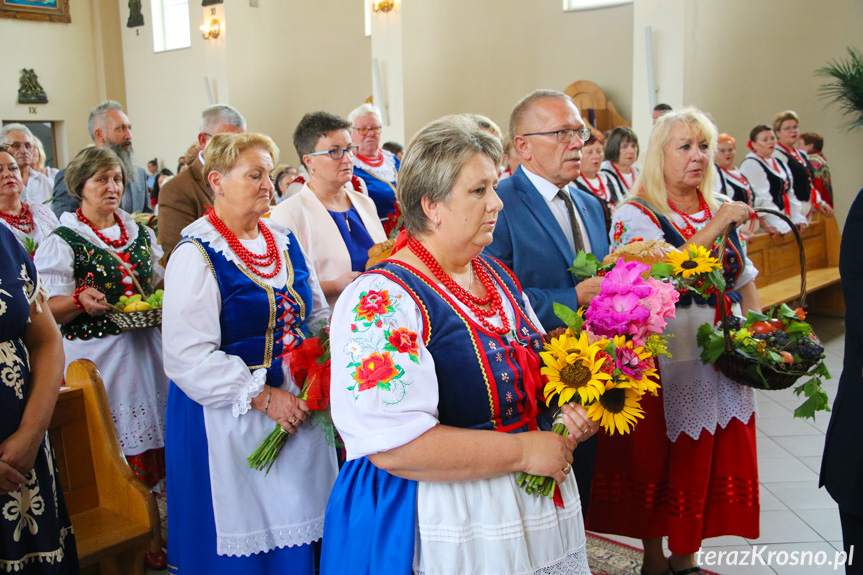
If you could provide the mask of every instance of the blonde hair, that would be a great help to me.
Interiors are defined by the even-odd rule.
[[[780,130],[783,123],[789,120],[793,120],[799,123],[799,118],[795,111],[788,110],[779,113],[774,117],[772,126],[774,132],[778,133]]]
[[[231,171],[236,163],[239,156],[249,149],[258,148],[266,150],[276,164],[279,154],[279,149],[270,137],[262,134],[250,133],[237,134],[233,133],[215,134],[208,143],[204,153],[204,163],[203,174],[204,180],[208,182],[208,175],[214,171],[224,175]]]
[[[39,156],[38,162],[33,166],[36,170],[41,172],[45,167],[45,162],[46,158],[43,144],[39,138],[34,135],[32,137],[34,149],[38,150]]]
[[[700,189],[705,200],[714,212],[720,207],[713,193],[715,171],[711,167],[717,144],[717,129],[704,113],[692,106],[678,111],[667,112],[658,118],[650,137],[642,169],[633,185],[632,193],[626,201],[630,202],[636,198],[641,198],[656,212],[669,217],[672,213],[667,203],[667,192],[664,171],[664,163],[666,148],[670,142],[674,132],[680,126],[684,126],[696,135],[706,138],[708,146],[709,162]]]

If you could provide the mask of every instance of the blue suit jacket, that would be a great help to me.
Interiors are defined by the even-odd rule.
[[[564,325],[553,313],[553,303],[558,302],[578,310],[577,294],[574,289],[579,280],[568,271],[575,257],[562,230],[543,197],[530,181],[520,166],[513,175],[500,183],[497,192],[504,204],[497,221],[492,244],[485,248],[484,252],[500,260],[515,273],[545,329],[551,330]],[[586,229],[592,251],[600,261],[610,251],[603,209],[598,198],[569,185],[570,195]]]

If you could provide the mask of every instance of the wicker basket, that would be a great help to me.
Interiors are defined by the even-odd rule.
[[[715,363],[722,373],[737,383],[758,389],[769,390],[779,390],[788,388],[794,383],[818,362],[806,362],[802,364],[795,364],[795,370],[784,371],[742,355],[736,352],[733,345],[733,340],[726,322],[726,313],[725,306],[718,303],[725,342],[725,350]],[[784,220],[791,228],[794,234],[798,245],[801,270],[800,307],[804,307],[806,295],[806,264],[804,248],[801,236],[797,228],[786,215],[775,210],[759,208],[754,212],[771,214]],[[726,229],[718,249],[718,259],[722,261],[726,244],[734,228],[733,224]],[[751,371],[755,366],[760,366],[761,375],[764,379],[753,375]]]
[[[162,322],[162,308],[152,308],[152,309],[129,312],[111,312],[107,314],[107,318],[109,319],[124,331],[156,327],[160,327]]]

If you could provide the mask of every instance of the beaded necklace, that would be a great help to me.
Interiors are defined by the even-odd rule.
[[[76,209],[76,215],[79,220],[90,228],[99,239],[107,245],[117,249],[121,248],[127,243],[129,238],[128,233],[123,223],[116,213],[112,214],[117,225],[119,226],[121,234],[119,240],[111,240],[99,231],[95,227],[84,215],[81,208]]]
[[[362,162],[372,167],[378,167],[382,165],[384,160],[384,156],[383,152],[379,149],[378,159],[373,160],[362,155],[357,154],[356,158]]]
[[[246,249],[235,234],[231,232],[214,211],[210,211],[208,218],[213,227],[220,233],[240,259],[251,272],[263,278],[273,278],[278,274],[281,268],[281,261],[275,241],[271,231],[258,220],[257,226],[259,231],[265,239],[267,250],[264,254],[260,255],[255,254]],[[264,272],[260,269],[268,267],[276,263],[273,272]]]
[[[694,217],[678,207],[668,198],[667,202],[670,208],[684,219],[686,226],[681,230],[681,234],[687,240],[693,236],[697,231],[694,225],[696,223],[704,223],[711,219],[713,215],[708,205],[701,194],[700,190],[697,191],[699,206],[699,212],[703,211],[705,215],[701,218]]]
[[[26,234],[28,234],[34,230],[34,220],[31,212],[27,204],[23,202],[21,202],[22,209],[20,214],[14,215],[8,212],[0,211],[0,217],[4,220],[11,226]]]
[[[488,331],[501,335],[507,334],[510,330],[509,321],[503,310],[501,297],[494,285],[493,281],[477,256],[471,260],[471,272],[476,275],[484,286],[486,294],[483,298],[474,295],[457,284],[441,267],[434,257],[421,243],[411,236],[408,240],[408,247],[432,272],[435,276],[456,298],[470,309]],[[501,318],[502,327],[495,327],[486,319],[497,315]],[[483,309],[478,306],[489,304],[491,309]]]
[[[628,184],[624,176],[618,169],[612,161],[611,165],[613,169],[616,173],[620,179],[627,192],[631,190],[630,189],[632,184]],[[634,184],[635,177],[634,172],[630,172],[633,179]]]
[[[581,179],[592,193],[596,196],[608,202],[610,200],[607,188],[602,180],[601,176],[597,174],[596,178],[599,182],[599,186],[595,188],[591,185],[588,178],[582,174]]]

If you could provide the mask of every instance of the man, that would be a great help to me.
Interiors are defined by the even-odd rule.
[[[207,207],[213,206],[214,202],[213,194],[203,177],[203,151],[202,151],[185,169],[166,183],[159,191],[159,239],[165,254],[163,263],[167,264],[170,254],[182,238],[182,230],[192,222],[204,215]],[[213,135],[224,133],[244,133],[246,129],[246,122],[240,112],[228,105],[214,105],[203,110],[197,140],[200,147],[204,150]]]
[[[655,106],[652,112],[652,120],[654,125],[659,118],[666,113],[672,111],[672,107],[669,105],[664,103],[660,103]]]
[[[557,302],[576,310],[599,294],[600,277],[580,281],[568,270],[579,248],[592,253],[601,260],[609,251],[604,212],[598,198],[572,186],[571,182],[579,177],[582,142],[579,132],[586,128],[575,105],[567,95],[554,90],[536,90],[517,103],[510,116],[509,136],[517,151],[521,164],[512,176],[500,182],[497,192],[504,204],[496,223],[493,242],[484,251],[512,268],[546,331],[565,326],[553,313],[553,304]],[[586,516],[597,440],[593,437],[579,444],[574,456],[573,465],[584,512]]]
[[[144,169],[136,165],[132,142],[131,124],[123,109],[122,105],[112,100],[106,100],[91,110],[88,120],[88,131],[95,146],[112,150],[119,158],[124,167],[128,179],[119,207],[128,213],[152,212],[146,180],[147,175]],[[64,179],[65,169],[59,172],[55,178],[53,210],[58,217],[64,212],[74,212],[79,206],[79,202],[69,195]]]
[[[30,204],[50,204],[53,194],[53,186],[51,180],[45,175],[37,171],[31,164],[33,160],[34,138],[32,133],[24,124],[14,123],[4,126],[0,131],[0,143],[10,146],[19,169],[24,186],[21,195],[21,201]]]
[[[352,123],[351,136],[353,145],[358,146],[358,152],[353,159],[354,174],[363,182],[367,192],[354,188],[361,193],[367,193],[375,203],[380,219],[384,223],[395,217],[397,174],[401,162],[392,153],[380,148],[382,122],[380,113],[376,107],[371,104],[366,103],[353,110],[347,117],[347,121]]]

